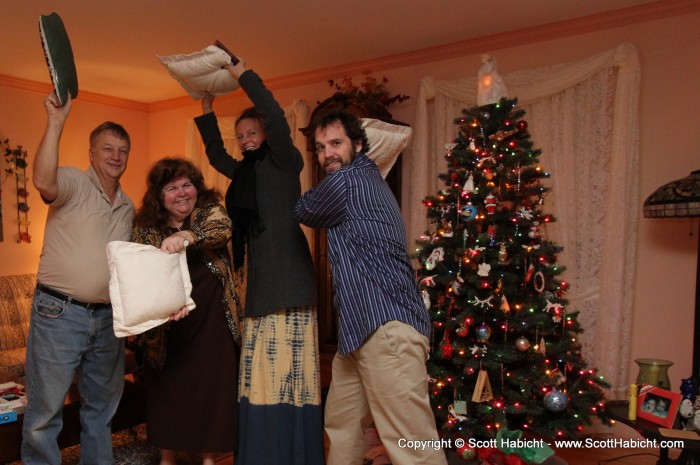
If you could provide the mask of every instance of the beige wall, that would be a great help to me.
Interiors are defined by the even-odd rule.
[[[392,107],[393,117],[408,123],[414,122],[415,104],[420,79],[429,75],[437,79],[452,79],[475,74],[480,64],[480,53],[488,52],[497,56],[501,73],[580,60],[628,41],[639,49],[642,67],[641,112],[640,204],[628,207],[641,209],[641,201],[657,187],[699,168],[697,118],[700,96],[696,81],[700,71],[700,57],[696,44],[700,43],[699,12],[569,36],[558,30],[557,37],[541,42],[530,42],[527,34],[513,35],[512,46],[495,49],[487,42],[473,46],[461,57],[390,69],[380,61],[371,66],[377,76],[387,76],[391,92],[408,94],[415,98]],[[695,278],[699,228],[695,220],[693,237],[689,235],[691,221],[640,219],[639,223],[631,358],[648,357],[665,358],[676,362],[670,371],[672,386],[677,390],[681,379],[691,375],[692,332],[695,296]],[[62,153],[76,152],[74,163],[84,165],[87,158],[87,135],[91,127],[107,117],[125,123],[135,140],[131,163],[125,181],[126,188],[137,203],[142,192],[142,179],[149,162],[166,155],[183,154],[185,145],[185,131],[189,119],[200,113],[198,104],[166,105],[151,113],[114,109],[94,104],[82,104],[78,98],[63,140]],[[34,151],[43,127],[42,94],[0,87],[0,136],[8,136]],[[12,234],[14,208],[6,195],[4,208],[6,241],[0,244],[0,274],[34,271],[36,267],[41,239],[39,232],[46,212],[33,190],[30,200],[34,242],[30,245],[13,243]],[[311,106],[333,93],[326,80],[343,76],[327,76],[315,83],[273,90],[283,107],[295,99],[305,99]],[[238,94],[217,100],[215,107],[219,114],[235,114],[249,102]],[[634,362],[630,361],[631,382],[638,371]],[[255,57],[246,57],[251,67],[255,67]],[[547,153],[541,156],[542,165],[547,165]],[[403,205],[403,209],[423,207],[419,205]]]
[[[28,150],[28,196],[31,243],[17,243],[17,215],[14,178],[8,178],[3,185],[2,201],[4,241],[0,243],[0,275],[36,272],[43,239],[43,231],[47,210],[38,193],[31,184],[31,173],[35,153],[42,135],[46,119],[43,102],[48,91],[30,91],[0,86],[0,139],[9,138],[12,146],[20,144]],[[60,163],[85,169],[89,166],[88,141],[91,130],[103,121],[110,120],[123,124],[131,136],[132,148],[128,168],[122,180],[123,189],[137,202],[143,194],[145,174],[150,164],[148,122],[148,113],[80,100],[80,95],[74,102],[66,124],[59,149]],[[3,159],[3,171],[6,166]]]

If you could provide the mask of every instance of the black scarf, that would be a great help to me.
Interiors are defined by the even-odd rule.
[[[232,222],[232,245],[234,269],[238,270],[244,263],[246,241],[250,234],[257,236],[265,229],[259,217],[256,192],[256,181],[255,162],[264,158],[269,148],[264,140],[258,149],[243,152],[243,157],[235,171],[230,185],[226,194],[225,201],[228,214]]]

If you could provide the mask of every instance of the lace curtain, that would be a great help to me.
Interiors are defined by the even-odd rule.
[[[628,383],[637,219],[639,214],[638,181],[638,159],[640,66],[637,50],[627,43],[580,62],[524,71],[503,75],[510,97],[518,97],[518,105],[526,110],[525,118],[535,146],[542,149],[540,164],[552,175],[548,182],[552,190],[545,198],[544,211],[554,214],[558,221],[542,230],[547,238],[564,247],[557,261],[568,269],[563,277],[571,283],[566,310],[581,312],[578,318],[586,332],[581,335],[585,359],[612,385],[609,398],[624,397]],[[410,238],[418,238],[428,227],[424,209],[418,208],[424,196],[443,187],[436,175],[446,170],[444,159],[445,145],[454,139],[457,130],[452,120],[461,115],[462,108],[474,106],[476,101],[476,77],[452,81],[437,81],[425,76],[420,86],[412,155],[405,172],[410,188],[405,194],[409,207],[404,209]]]
[[[304,159],[304,169],[300,175],[301,187],[301,192],[304,192],[312,187],[312,171],[314,164],[312,156],[306,149],[306,137],[298,130],[308,125],[310,114],[309,108],[305,101],[296,99],[291,106],[284,108],[285,116],[290,127],[294,145],[300,150]],[[217,188],[224,195],[230,183],[229,179],[219,173],[209,165],[204,146],[193,119],[188,125],[186,137],[186,143],[185,158],[191,161],[202,171],[206,185]],[[229,154],[239,160],[243,158],[237,141],[235,129],[235,121],[237,117],[219,116],[217,118],[225,148]],[[236,290],[243,304],[245,301],[245,292],[246,284],[244,272],[240,276],[236,276]],[[302,227],[313,251],[313,234],[309,228]]]

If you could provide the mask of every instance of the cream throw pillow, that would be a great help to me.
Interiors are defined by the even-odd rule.
[[[400,153],[404,150],[410,139],[412,134],[412,128],[408,126],[404,126],[392,124],[375,119],[367,118],[361,118],[361,124],[366,132],[370,148],[367,156],[376,163],[383,178],[385,178],[393,166]]]
[[[239,83],[223,66],[231,63],[231,56],[225,51],[214,45],[210,45],[200,52],[184,55],[157,56],[173,78],[177,80],[194,99],[202,99],[205,91],[217,96],[227,94],[239,88]]]
[[[168,254],[153,246],[121,241],[112,241],[107,244],[107,256],[110,273],[110,296],[113,309],[113,326],[116,337],[122,337],[139,334],[168,321],[169,316],[177,311],[185,305],[191,310],[195,308],[195,304],[191,297],[192,286],[184,250],[177,254]]]

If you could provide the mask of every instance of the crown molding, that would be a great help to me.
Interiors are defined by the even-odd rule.
[[[83,101],[144,112],[148,112],[150,108],[148,104],[120,98],[108,96],[102,94],[79,90],[79,99]],[[52,84],[43,83],[22,79],[0,74],[0,86],[40,93],[47,95],[54,90]]]
[[[518,30],[506,32],[388,56],[376,59],[357,62],[274,78],[266,79],[266,85],[272,90],[315,84],[339,76],[358,74],[367,69],[378,71],[456,58],[467,55],[482,53],[486,50],[491,51],[589,33],[691,13],[700,11],[700,0],[660,0],[656,2]],[[142,103],[80,90],[80,100],[150,113],[192,105],[192,99],[188,96],[151,103]],[[53,89],[51,85],[0,75],[0,86],[12,87],[35,92],[48,93]]]
[[[485,50],[491,51],[589,33],[691,13],[700,11],[700,0],[661,0],[656,2],[587,16],[583,17],[466,40],[360,62],[355,62],[299,74],[265,80],[267,85],[282,88],[310,84],[340,76],[357,74],[366,69],[377,71],[461,57],[467,55],[484,53]]]

